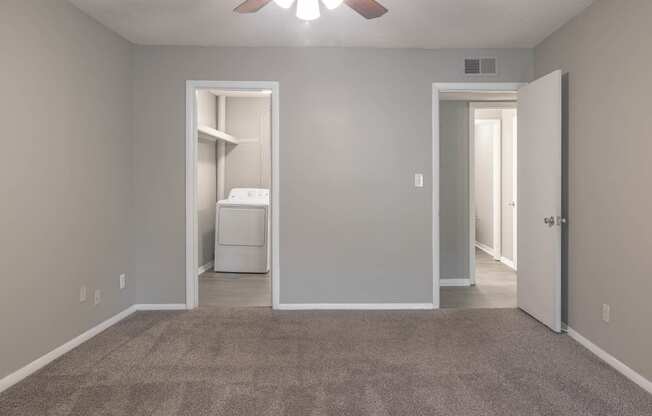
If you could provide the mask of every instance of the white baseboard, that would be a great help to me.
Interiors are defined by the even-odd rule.
[[[212,261],[198,268],[198,275],[200,275],[208,271],[213,269],[214,265],[214,261]]]
[[[123,311],[106,320],[78,336],[37,359],[11,374],[8,375],[0,380],[0,393],[21,381],[44,367],[63,355],[112,326],[126,318],[137,311],[183,310],[187,309],[185,304],[137,304],[131,306]]]
[[[504,257],[501,257],[499,261],[509,267],[515,271],[516,271],[516,267],[513,262],[513,261]]]
[[[627,378],[632,381],[652,395],[652,382],[623,363],[619,360],[584,337],[576,331],[569,327],[568,326],[567,330],[570,337],[586,348],[615,369]]]
[[[494,257],[494,249],[490,247],[479,242],[475,242],[475,247],[483,251],[493,257]]]
[[[321,303],[317,304],[280,304],[278,308],[280,310],[433,310],[435,306],[431,303],[377,303],[372,304],[363,303],[359,304],[329,303]]]
[[[136,311],[162,311],[183,310],[187,310],[187,304],[137,304],[133,306]]]
[[[440,287],[470,287],[471,285],[471,281],[472,280],[463,278],[449,279],[442,279],[444,278],[440,279]]]
[[[131,315],[136,311],[136,307],[132,306],[106,320],[69,341],[37,359],[11,374],[8,375],[0,380],[0,392],[5,390],[16,384],[44,367],[63,355],[102,332],[117,323]]]

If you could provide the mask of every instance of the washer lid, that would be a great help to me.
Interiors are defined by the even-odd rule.
[[[233,188],[229,194],[229,198],[218,202],[219,205],[226,205],[227,203],[231,205],[243,205],[269,206],[270,203],[269,190],[260,188]]]
[[[252,199],[269,199],[270,194],[269,189],[259,188],[233,188],[229,194],[229,199],[239,199],[243,200]]]
[[[229,199],[221,200],[217,202],[217,206],[248,206],[265,207],[269,207],[269,199],[263,199],[260,198],[256,199],[246,199],[248,200]]]

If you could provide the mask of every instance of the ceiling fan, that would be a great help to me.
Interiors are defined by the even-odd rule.
[[[375,0],[321,0],[322,3],[330,10],[337,8],[343,3],[348,6],[367,19],[374,19],[386,14],[389,10]],[[253,13],[257,12],[269,3],[273,1],[279,6],[286,9],[290,8],[294,4],[295,0],[247,0],[233,10],[238,13]],[[320,17],[320,0],[301,0],[297,0],[297,17],[303,20],[313,20]]]

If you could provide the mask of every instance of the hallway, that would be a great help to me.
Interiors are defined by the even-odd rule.
[[[469,287],[441,287],[441,308],[469,309],[476,308],[517,308],[517,275],[515,271],[502,263],[495,261],[489,254],[476,248],[476,285]]]
[[[199,303],[201,307],[205,306],[229,308],[238,307],[242,308],[251,307],[272,307],[271,281],[270,273],[264,274],[248,274],[220,273],[209,271],[202,274],[199,279]]]

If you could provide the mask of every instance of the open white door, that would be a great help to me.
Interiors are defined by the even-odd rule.
[[[523,310],[555,331],[561,333],[561,281],[562,225],[565,221],[562,216],[562,71],[555,71],[520,89],[518,96],[518,222],[518,306]]]

